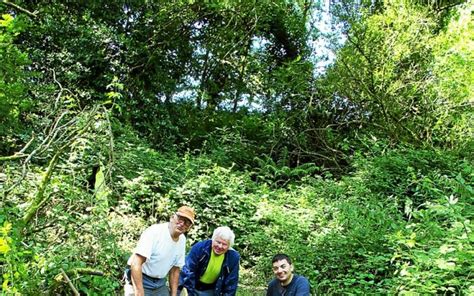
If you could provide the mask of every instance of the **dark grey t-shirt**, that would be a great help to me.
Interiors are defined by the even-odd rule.
[[[289,285],[283,287],[277,279],[273,279],[268,285],[267,296],[310,296],[310,288],[309,281],[305,277],[295,274],[292,280]]]

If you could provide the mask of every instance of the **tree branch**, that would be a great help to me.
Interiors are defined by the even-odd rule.
[[[76,296],[80,296],[79,292],[77,290],[72,283],[67,275],[62,268],[60,269],[63,276],[65,280],[68,284],[73,292],[74,295]]]
[[[51,160],[49,164],[46,172],[41,182],[40,187],[37,193],[35,198],[25,214],[22,219],[24,225],[26,226],[31,219],[37,211],[46,200],[44,196],[44,192],[49,181],[51,177],[52,173],[62,151],[63,150],[58,150]]]
[[[19,6],[19,5],[12,3],[6,0],[3,0],[2,3],[15,9],[25,13],[34,18],[36,18],[38,13],[38,11],[31,12],[28,10]]]
[[[67,136],[64,144],[57,149],[53,157],[50,161],[47,169],[42,180],[38,191],[35,198],[32,203],[27,209],[25,214],[22,219],[25,227],[36,213],[44,204],[48,199],[44,194],[47,185],[48,185],[53,172],[60,157],[63,152],[88,130],[93,121],[95,115],[97,111],[97,105],[91,112],[83,128],[79,130],[75,129],[70,131],[70,135]]]
[[[74,268],[76,269],[72,269],[71,271],[78,274],[95,275],[100,276],[104,276],[104,272],[102,272],[102,271],[90,268]]]
[[[28,157],[28,154],[18,153],[13,154],[15,155],[8,156],[4,156],[0,157],[0,162],[15,160],[23,158]]]
[[[27,156],[29,155],[24,153],[29,146],[30,146],[36,136],[33,135],[29,142],[18,152],[13,155],[0,157],[0,162],[14,160],[26,157],[29,157]]]

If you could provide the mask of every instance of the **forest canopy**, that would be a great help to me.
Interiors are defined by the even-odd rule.
[[[295,260],[295,270],[309,279],[314,294],[474,294],[473,267],[473,236],[474,34],[472,1],[430,0],[404,1],[229,0],[123,1],[4,1],[0,1],[0,264],[3,295],[68,294],[99,295],[121,293],[123,269],[139,235],[147,226],[166,219],[182,203],[196,208],[197,222],[188,234],[188,248],[197,241],[209,238],[216,227],[226,225],[236,232],[235,248],[242,256],[238,295],[261,295],[272,276],[270,258],[277,253],[287,253]]]

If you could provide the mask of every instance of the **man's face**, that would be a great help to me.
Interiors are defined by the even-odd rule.
[[[220,255],[226,253],[228,250],[230,246],[228,241],[223,239],[219,237],[215,238],[217,239],[212,240],[212,248],[214,252],[216,255]]]
[[[182,234],[188,231],[192,224],[190,220],[177,214],[175,214],[171,222],[172,222],[173,229],[180,234]]]
[[[293,267],[292,265],[288,263],[286,259],[282,259],[284,260],[277,261],[272,264],[273,271],[275,276],[280,282],[284,282],[288,281],[291,277],[293,271]]]

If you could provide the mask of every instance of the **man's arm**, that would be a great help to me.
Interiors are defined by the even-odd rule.
[[[134,288],[135,296],[140,296],[144,295],[143,283],[142,268],[143,263],[146,261],[146,257],[144,257],[140,255],[135,253],[132,258],[131,263],[131,274],[133,286]]]
[[[169,272],[169,281],[170,291],[170,295],[173,296],[177,295],[178,284],[179,280],[180,268],[176,266],[173,266]]]

